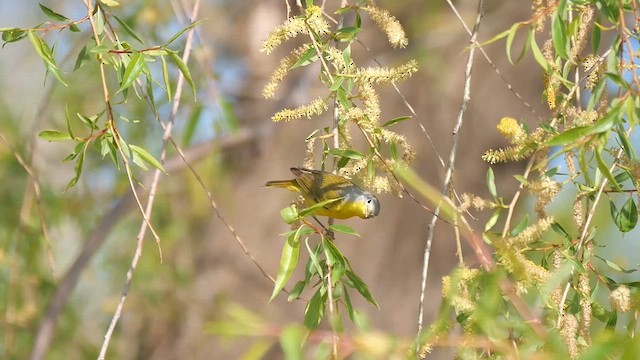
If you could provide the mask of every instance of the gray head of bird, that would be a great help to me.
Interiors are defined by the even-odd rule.
[[[365,191],[364,191],[362,195],[361,195],[366,204],[366,213],[364,218],[367,219],[372,218],[378,215],[380,211],[380,204],[378,200],[372,193]]]

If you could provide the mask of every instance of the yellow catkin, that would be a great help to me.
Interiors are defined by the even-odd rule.
[[[508,117],[503,117],[500,121],[496,127],[499,132],[509,140],[513,144],[520,144],[525,140],[527,136],[525,131],[522,127],[514,118]]]
[[[395,48],[405,48],[408,44],[408,39],[399,21],[386,10],[371,5],[362,8],[368,15],[387,36],[390,44]]]
[[[304,117],[310,118],[315,115],[319,115],[328,109],[327,104],[321,99],[317,99],[306,105],[303,105],[293,109],[285,109],[281,110],[272,116],[272,120],[275,122],[284,121],[288,121]]]
[[[273,98],[278,87],[288,73],[290,69],[300,58],[304,53],[310,49],[311,45],[310,44],[306,44],[299,47],[293,51],[290,55],[283,58],[278,66],[274,71],[271,76],[267,84],[262,91],[262,95],[266,98]]]
[[[357,69],[355,74],[358,80],[361,82],[377,84],[387,84],[393,82],[397,82],[405,80],[412,76],[412,75],[418,71],[418,66],[416,60],[410,60],[409,62],[396,68],[376,67],[369,67]]]
[[[330,29],[328,22],[323,17],[321,8],[317,6],[309,6],[305,12],[305,16],[297,16],[286,20],[280,25],[270,32],[270,33],[264,41],[261,49],[259,50],[262,52],[270,53],[283,42],[293,38],[300,34],[309,32],[308,26],[318,35],[323,35],[328,33]]]

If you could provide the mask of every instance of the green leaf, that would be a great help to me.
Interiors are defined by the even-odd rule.
[[[332,148],[334,149],[330,149],[327,153],[331,155],[334,155],[351,159],[356,160],[360,160],[365,158],[365,155],[357,151],[349,149],[338,149]]]
[[[490,39],[486,41],[479,44],[481,46],[485,46],[491,44],[508,36],[510,32],[512,32],[511,28],[510,30],[506,30],[496,35]],[[511,27],[513,28],[515,25],[515,24]],[[509,46],[507,49],[507,53],[509,48]]]
[[[347,92],[342,87],[336,90],[336,92],[339,103],[345,108],[350,108],[351,102],[347,96]]]
[[[593,27],[591,41],[592,53],[597,54],[598,52],[601,36],[601,32],[600,28],[597,24]]]
[[[302,225],[297,231],[289,235],[284,245],[280,262],[280,267],[276,279],[271,297],[269,301],[271,302],[285,286],[296,266],[298,262],[300,249],[300,230],[304,228]]]
[[[94,21],[95,27],[95,32],[96,32],[98,36],[102,34],[104,30],[104,23],[105,25],[104,16],[99,6],[96,6],[95,9]]]
[[[298,299],[300,295],[303,291],[307,284],[307,282],[301,280],[296,283],[293,288],[289,291],[289,295],[287,299],[288,302]]]
[[[313,205],[298,212],[299,217],[304,217],[310,214],[311,214],[318,209],[327,205],[334,202],[341,200],[343,198],[334,198],[336,199],[331,199],[320,202]]]
[[[608,165],[604,161],[602,157],[603,148],[601,144],[597,146],[597,151],[593,151],[595,155],[597,166],[600,171],[606,177],[610,183],[610,186],[615,189],[619,189],[620,187],[616,180],[611,173]]]
[[[554,231],[555,232],[569,240],[570,239],[572,239],[571,235],[558,223],[557,222],[553,222],[551,225],[551,227]]]
[[[42,11],[46,16],[55,21],[59,21],[61,22],[70,20],[68,18],[58,13],[39,3],[39,6]]]
[[[171,85],[169,77],[167,64],[164,56],[160,56],[161,60],[162,70],[163,79],[165,87],[165,91],[166,91],[169,102],[173,101],[172,96],[172,92]]]
[[[303,67],[311,64],[316,62],[319,58],[316,54],[315,50],[312,46],[302,54],[296,62],[296,63],[293,64],[289,70],[292,70],[299,67]]]
[[[165,42],[163,47],[165,47],[169,45],[175,41],[177,39],[185,32],[190,29],[200,24],[203,20],[199,20],[190,24],[186,27],[182,29],[172,37],[166,42]]]
[[[630,197],[625,203],[620,211],[618,211],[613,201],[610,201],[611,210],[611,214],[613,218],[614,222],[621,232],[628,232],[634,229],[637,224],[638,220],[638,216],[637,207],[633,198],[634,197]]]
[[[38,54],[45,64],[47,71],[51,73],[59,82],[65,86],[68,86],[62,78],[60,71],[55,62],[52,51],[44,40],[35,34],[33,30],[28,30],[28,36],[34,48]]]
[[[161,163],[152,155],[144,149],[140,147],[135,145],[129,144],[129,146],[133,153],[137,154],[144,162],[165,173],[166,175],[166,172],[163,167]]]
[[[350,235],[360,236],[353,228],[347,225],[338,224],[334,224],[327,227],[330,230],[332,230],[336,232],[345,234]]]
[[[528,186],[529,182],[524,176],[517,174],[513,175],[513,176],[517,181],[525,186]]]
[[[186,147],[191,146],[198,126],[200,122],[201,116],[204,108],[203,104],[199,103],[195,103],[193,108],[186,121],[185,127],[182,138],[182,146]]]
[[[528,215],[529,214],[525,214],[524,218],[514,227],[510,234],[512,237],[516,236],[519,234],[527,227],[529,218]]]
[[[605,328],[609,330],[614,331],[617,323],[617,311],[612,311],[610,315],[611,315],[606,324]]]
[[[342,53],[342,57],[345,64],[350,64],[352,63],[351,52],[351,46],[350,44],[346,46]]]
[[[403,121],[408,120],[412,118],[411,116],[401,116],[403,117],[398,117],[390,120],[386,122],[381,126],[383,127],[388,127],[396,124]]]
[[[340,88],[345,79],[345,78],[341,76],[337,76],[333,78],[336,79],[333,83],[329,89],[332,92],[336,91],[339,87]]]
[[[389,145],[389,151],[390,155],[393,160],[398,160],[398,155],[397,146],[396,142],[390,142]]]
[[[356,313],[353,307],[349,293],[347,289],[345,287],[344,291],[345,305],[347,309],[349,317],[353,323],[356,323]]]
[[[28,32],[25,30],[17,28],[8,28],[2,30],[2,39],[5,43],[9,43],[18,41],[26,37]],[[3,46],[4,47],[4,43]]]
[[[594,134],[608,131],[613,127],[614,116],[605,116],[605,117],[593,125],[572,128],[551,138],[546,145],[551,146],[563,145],[575,142],[584,137]]]
[[[624,269],[620,266],[614,262],[603,258],[595,254],[593,256],[601,260],[607,264],[608,266],[614,270],[625,273],[632,273],[638,270],[634,269]]]
[[[73,130],[71,125],[70,118],[67,105],[65,103],[65,115],[67,128],[69,136],[73,139],[75,138]]]
[[[521,23],[514,23],[511,27],[506,33],[507,33],[507,37],[505,45],[506,47],[506,51],[508,60],[511,65],[515,64],[512,58],[511,51],[513,42],[517,33],[517,30],[521,27]],[[527,49],[524,46],[519,57],[521,57],[524,52]],[[516,62],[518,61],[517,59]]]
[[[100,46],[96,46],[91,49],[90,52],[96,54],[104,54],[109,52],[110,50],[107,46],[103,45],[98,45]]]
[[[550,65],[542,53],[537,44],[535,36],[535,27],[533,27],[529,30],[533,33],[532,34],[529,39],[530,44],[534,58],[538,63],[544,70],[545,72],[550,73],[552,69]]]
[[[497,192],[495,182],[495,176],[493,171],[491,167],[489,167],[486,174],[486,179],[487,185],[489,192],[494,199],[498,198],[497,197]]]
[[[555,16],[553,16],[551,29],[552,33],[552,39],[555,51],[561,58],[565,59],[569,59],[567,48],[568,50],[568,40],[566,28],[566,24],[561,17],[562,14],[560,12],[556,12]]]
[[[346,270],[346,274],[355,289],[370,303],[375,306],[379,309],[380,308],[378,304],[373,297],[367,285],[351,270]]]
[[[185,79],[189,84],[195,100],[196,92],[196,88],[194,82],[192,78],[189,70],[185,63],[182,60],[175,52],[168,52],[168,55],[184,76]]]
[[[307,273],[305,278],[308,282],[315,271],[319,278],[324,278],[324,273],[318,257],[319,253],[321,250],[319,245],[315,250],[311,249],[308,242],[308,238],[305,239],[305,244],[307,248],[309,256],[309,263],[307,267]]]
[[[315,329],[319,324],[323,318],[327,301],[327,295],[325,290],[323,295],[322,286],[315,292],[305,309],[304,325],[308,328]]]
[[[76,113],[76,114],[81,121],[91,129],[97,129],[96,122],[97,118],[95,116],[91,118],[79,113]]]
[[[144,44],[143,40],[129,27],[129,25],[118,17],[114,15],[112,15],[124,30],[133,38],[139,42],[139,43]]]
[[[352,10],[352,7],[350,6],[344,6],[346,7],[342,7],[335,11],[334,14],[339,15],[345,14],[346,13]]]
[[[490,230],[497,222],[501,213],[501,209],[495,209],[491,216],[487,221],[485,225],[484,230],[485,232]]]
[[[77,57],[74,65],[73,70],[74,71],[78,70],[82,65],[83,62],[86,57],[87,50],[86,46],[83,46],[79,53]]]
[[[41,132],[37,135],[44,140],[53,141],[57,141],[70,140],[73,138],[70,134],[55,130],[46,130]]]
[[[334,38],[339,41],[345,42],[349,42],[353,41],[356,37],[357,35],[362,29],[358,27],[345,27],[338,29],[334,34]]]
[[[330,266],[339,266],[344,267],[346,263],[344,257],[339,250],[332,241],[325,238],[324,237],[322,243],[325,250],[325,255],[327,258],[327,264]],[[334,279],[335,282],[338,279]]]
[[[136,80],[146,67],[146,64],[143,53],[138,52],[134,53],[127,66],[123,75],[120,88],[117,92],[118,93],[130,87]]]
[[[88,142],[80,143],[77,146],[81,146],[81,150],[77,154],[76,162],[74,166],[75,176],[70,181],[67,185],[67,189],[68,189],[76,185],[82,173],[85,156],[87,146]]]
[[[299,216],[296,210],[295,205],[291,205],[281,210],[280,213],[281,218],[288,224],[292,224],[293,223],[299,219]]]

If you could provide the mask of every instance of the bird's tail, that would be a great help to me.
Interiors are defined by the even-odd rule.
[[[296,182],[295,184],[295,180],[278,180],[274,181],[270,181],[265,184],[266,187],[278,187],[288,189],[288,190],[298,192],[298,188]]]

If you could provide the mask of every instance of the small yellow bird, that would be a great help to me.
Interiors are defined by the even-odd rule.
[[[294,167],[289,170],[297,177],[291,180],[275,181],[268,181],[265,186],[270,187],[281,187],[301,194],[305,200],[308,207],[324,201],[335,199],[340,199],[326,205],[316,210],[313,214],[340,219],[346,219],[356,216],[366,219],[374,217],[378,215],[380,210],[380,205],[378,199],[371,193],[363,190],[344,177],[321,171],[302,168]]]

